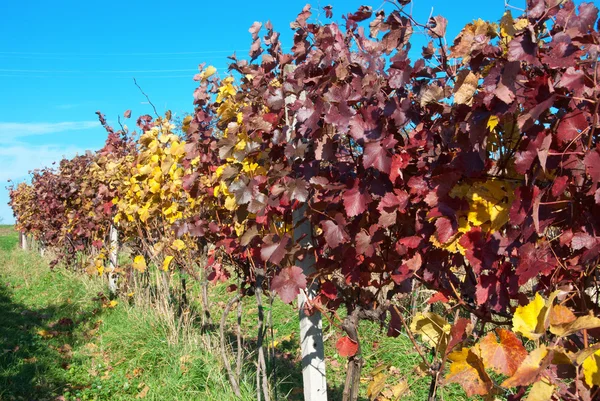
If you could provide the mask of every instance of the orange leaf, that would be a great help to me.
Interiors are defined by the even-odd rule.
[[[512,376],[517,370],[522,361],[527,357],[527,352],[522,343],[513,332],[505,329],[497,329],[497,333],[500,339],[499,343],[494,332],[489,332],[478,344],[483,363],[486,368],[490,368],[497,373],[508,376]]]
[[[527,386],[535,382],[539,379],[540,373],[548,366],[545,360],[548,353],[548,351],[544,345],[539,346],[541,347],[532,351],[523,361],[513,376],[504,381],[501,385],[505,387]]]
[[[569,323],[575,321],[576,317],[572,311],[568,308],[564,306],[559,304],[560,305],[554,305],[551,310],[549,317],[550,325],[560,325]]]
[[[482,360],[472,349],[464,348],[460,351],[454,352],[448,355],[448,359],[452,362],[450,366],[450,371],[446,378],[446,383],[459,383],[465,391],[468,397],[475,395],[485,395],[489,393],[493,386],[492,381],[486,372]]]

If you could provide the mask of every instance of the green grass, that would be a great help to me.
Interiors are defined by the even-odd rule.
[[[112,307],[108,298],[102,295],[108,291],[101,278],[72,273],[61,268],[49,269],[47,263],[35,254],[17,249],[18,236],[11,227],[0,226],[0,400],[54,400],[62,396],[64,400],[131,400],[141,398],[148,400],[237,400],[231,390],[218,353],[217,326],[202,335],[199,324],[193,324],[181,333],[174,328],[173,321],[146,302],[133,303],[139,293],[130,299],[121,299]],[[392,338],[386,336],[385,328],[364,321],[359,329],[365,360],[362,377],[361,400],[366,400],[366,390],[373,372],[383,364],[389,375],[386,382],[389,388],[403,380],[410,386],[402,395],[401,400],[422,400],[427,398],[430,378],[417,375],[414,368],[419,364],[419,358],[412,348],[412,343],[404,336]],[[265,306],[272,312],[273,333],[269,332],[268,342],[275,341],[275,355],[276,389],[279,400],[303,400],[298,336],[299,332],[297,312],[293,305],[286,305],[276,299],[271,307]],[[335,344],[341,333],[336,324],[324,319],[325,347],[330,401],[341,400],[346,360],[337,355]],[[243,327],[245,349],[250,353],[256,348],[257,307],[253,296],[244,300]],[[231,296],[227,291],[228,282],[210,287],[211,311],[213,321],[218,324],[225,304]],[[254,354],[247,355],[241,386],[243,400],[255,400]],[[454,401],[467,399],[457,385],[439,389],[444,401]],[[200,310],[199,284],[188,285],[191,310]],[[229,337],[233,337],[235,317],[235,311],[229,315]],[[172,281],[174,287],[180,281],[175,274]],[[211,350],[206,345],[207,336],[211,341]]]
[[[121,301],[112,309],[107,298],[97,296],[105,290],[101,280],[71,273],[61,269],[50,270],[45,262],[36,255],[18,250],[8,251],[1,249],[0,257],[0,400],[55,400],[60,396],[65,400],[131,400],[137,397],[147,400],[202,400],[217,399],[226,401],[235,399],[223,374],[217,356],[207,352],[192,339],[174,343],[166,341],[170,328],[163,318],[151,310],[132,307]],[[244,386],[244,400],[253,400],[249,386]]]
[[[13,226],[7,225],[0,225],[0,251],[9,251],[15,248],[19,241],[19,234],[13,228]]]

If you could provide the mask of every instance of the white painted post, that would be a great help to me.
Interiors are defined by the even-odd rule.
[[[309,317],[304,312],[304,306],[307,301],[306,295],[302,292],[298,296],[302,365],[304,396],[305,401],[327,401],[326,369],[324,355],[324,349],[322,329],[322,320],[320,312],[316,311]],[[312,228],[309,221],[303,218],[308,206],[304,205],[298,209],[293,211],[294,233],[294,240],[304,247],[311,243],[312,235]],[[303,260],[296,260],[297,265],[302,268],[305,275],[313,274],[315,260],[313,254],[307,254]],[[305,290],[309,300],[317,296],[318,287],[317,283],[313,283]]]
[[[23,250],[27,250],[27,236],[25,233],[21,232],[20,233],[21,245],[21,249]]]
[[[109,289],[112,294],[116,294],[117,290],[117,280],[118,276],[115,272],[118,264],[118,232],[115,226],[111,224],[109,232],[109,258],[108,281]]]

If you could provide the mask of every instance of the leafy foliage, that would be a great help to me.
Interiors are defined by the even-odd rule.
[[[134,146],[124,138],[118,158],[128,163],[115,176],[82,181],[96,156],[88,155],[61,162],[58,171],[35,172],[31,186],[19,185],[10,195],[20,228],[58,246],[67,238],[82,247],[94,237],[86,234],[90,207],[80,202],[89,185],[107,186],[109,198],[95,197],[95,216],[110,198],[103,221],[105,231],[113,213],[126,239],[167,271],[173,258],[189,269],[204,254],[213,279],[237,273],[241,296],[272,290],[288,303],[310,280],[320,284],[320,293],[310,306],[335,316],[342,305],[348,312],[341,325],[347,335],[338,349],[353,363],[361,358],[356,328],[361,319],[383,321],[390,310],[389,333],[396,333],[407,327],[395,308],[399,297],[418,284],[433,289],[446,304],[448,317],[427,312],[418,314],[409,327],[434,352],[439,370],[450,360],[448,382],[461,382],[468,395],[496,392],[488,369],[506,377],[501,387],[518,387],[517,397],[523,398],[527,387],[566,399],[591,398],[597,370],[596,354],[577,359],[598,340],[598,264],[600,256],[600,165],[597,7],[590,3],[531,1],[525,14],[515,18],[508,9],[499,24],[478,20],[466,25],[448,49],[443,43],[447,20],[440,15],[421,25],[404,9],[406,1],[374,13],[368,6],[344,17],[345,23],[313,23],[311,7],[306,6],[291,25],[294,32],[292,53],[285,53],[271,23],[252,25],[250,61],[230,57],[233,75],[221,79],[214,68],[201,66],[193,116],[184,121],[185,139],[174,136],[170,118],[139,117],[141,134]],[[411,34],[419,28],[431,39],[418,60],[409,60]],[[306,222],[313,228],[306,242],[293,236],[298,224]],[[294,265],[305,258],[314,258],[314,270],[302,272]],[[536,343],[535,349],[527,354],[518,334]],[[584,370],[557,369],[558,364],[583,365]],[[490,324],[513,327],[483,334]],[[209,256],[202,245],[210,244],[218,250]],[[470,313],[475,325],[459,317]],[[355,352],[348,352],[348,344],[357,344]]]

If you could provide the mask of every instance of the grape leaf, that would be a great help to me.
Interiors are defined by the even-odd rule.
[[[337,218],[336,222],[329,220],[322,221],[321,224],[324,234],[327,245],[331,248],[335,248],[339,246],[339,245],[348,241],[349,237],[340,221]]]
[[[582,366],[586,383],[591,387],[595,385],[600,387],[600,349],[584,360]]]
[[[296,266],[292,266],[283,269],[271,280],[271,290],[275,291],[281,298],[283,302],[288,303],[292,302],[300,292],[301,289],[305,289],[307,284],[306,277],[300,267]]]
[[[263,261],[268,261],[276,265],[278,265],[287,253],[286,248],[291,238],[286,234],[280,239],[276,236],[271,235],[267,236],[263,239],[264,244],[261,249],[260,254]]]
[[[342,336],[336,343],[336,348],[340,356],[345,357],[351,357],[355,355],[358,351],[358,344],[347,336]]]
[[[538,339],[545,331],[545,313],[547,309],[545,299],[537,292],[533,301],[524,306],[518,306],[513,316],[513,330],[532,340]]]
[[[555,390],[555,386],[550,383],[547,379],[543,378],[533,384],[525,401],[551,401]]]
[[[548,354],[546,346],[542,344],[540,347],[530,352],[528,356],[521,363],[515,373],[501,384],[502,386],[507,388],[521,386],[527,386],[537,381],[549,361],[545,360]]]
[[[575,139],[580,133],[582,131],[588,127],[589,125],[586,118],[584,113],[580,110],[576,110],[566,115],[561,119],[557,129],[557,136],[558,140],[564,143],[569,142]]]
[[[478,346],[483,363],[486,368],[491,369],[500,374],[511,376],[515,373],[520,364],[527,356],[527,352],[522,343],[512,331],[504,329],[497,329],[495,333],[490,331],[483,339],[479,341]],[[496,333],[500,339],[496,337]]]
[[[457,383],[461,385],[469,398],[475,395],[487,395],[493,387],[493,382],[486,372],[481,358],[470,348],[463,348],[462,350],[453,352],[447,356],[451,362],[446,380],[447,383]]]
[[[420,313],[420,312],[415,315],[410,325],[410,328],[413,333],[420,335],[422,340],[428,343],[431,347],[435,347],[442,352],[445,350],[451,329],[451,327],[445,319],[439,315],[431,312]]]
[[[372,199],[369,193],[359,186],[359,182],[357,179],[353,188],[344,192],[343,198],[343,202],[345,207],[346,213],[348,217],[353,217],[363,213],[367,208],[368,204],[372,201]]]

